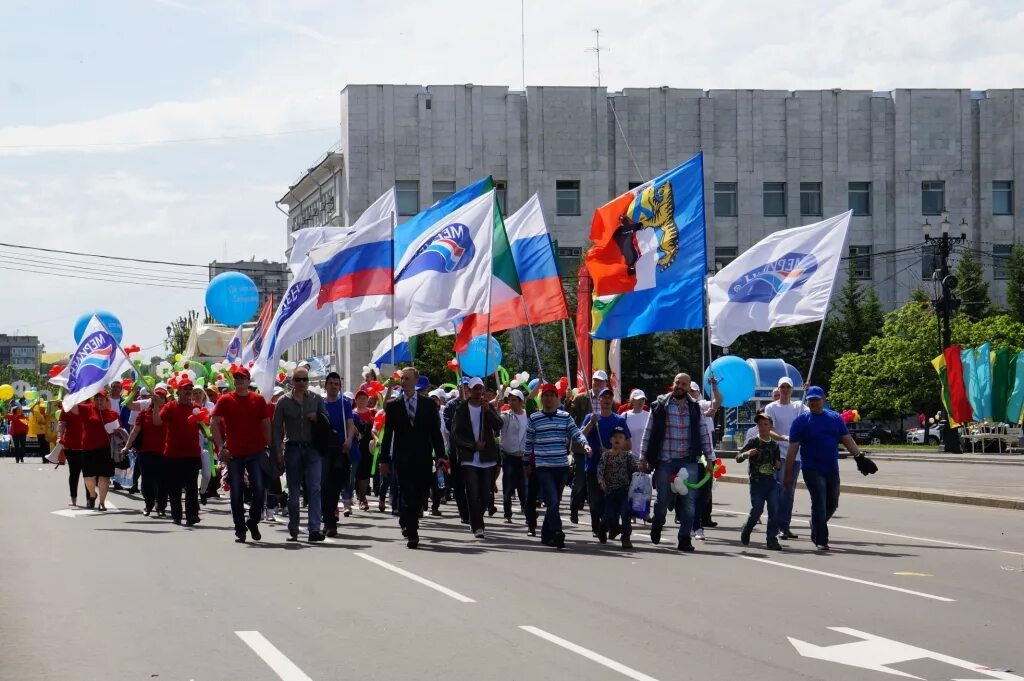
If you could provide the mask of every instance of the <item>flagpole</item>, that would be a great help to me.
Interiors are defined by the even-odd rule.
[[[524,295],[519,299],[523,307],[526,324],[529,330],[530,336],[538,365],[538,376],[543,377],[543,369],[541,360],[533,328],[529,317],[528,306]]]
[[[392,277],[391,314],[391,347],[390,352],[392,369],[395,369],[395,337],[396,329],[395,306],[395,285],[394,281],[395,277],[395,245],[394,241],[395,231],[395,211],[391,210],[391,265]]]
[[[489,279],[488,298],[488,305],[487,322],[485,340],[485,369],[484,374],[481,378],[486,381],[490,368],[489,362],[490,358],[490,345],[491,321],[492,319],[491,310],[494,276],[493,248],[494,244],[494,228],[493,228],[495,205],[495,201],[492,197],[491,234],[490,254],[491,270]],[[495,385],[496,391],[500,391],[500,385]],[[497,374],[496,366],[495,370]]]
[[[562,324],[563,346],[567,378],[572,376],[567,339],[566,319],[562,319]]]
[[[823,335],[824,330],[831,299],[829,299],[829,302],[826,306],[825,313],[822,319],[814,348],[810,365],[807,376],[804,382],[807,385],[811,385],[810,381],[812,376],[820,343]]]

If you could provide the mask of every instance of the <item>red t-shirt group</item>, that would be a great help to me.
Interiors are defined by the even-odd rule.
[[[110,444],[110,437],[105,428],[106,424],[114,421],[118,421],[119,417],[116,411],[109,409],[100,410],[91,404],[82,404],[78,406],[82,427],[81,449],[87,451],[109,448]]]
[[[196,458],[200,456],[199,423],[189,423],[188,419],[192,414],[192,406],[182,406],[175,400],[164,405],[160,412],[160,418],[165,428],[166,437],[163,449],[164,455],[170,458]]]
[[[232,457],[248,456],[261,452],[267,445],[262,426],[262,421],[270,417],[266,400],[258,393],[250,392],[243,397],[234,392],[222,395],[216,404],[213,414],[213,418],[220,418],[223,424],[225,445]]]
[[[10,435],[15,436],[27,435],[29,430],[28,424],[24,415],[7,414],[6,418],[10,423]]]
[[[139,414],[137,422],[141,428],[141,443],[139,443],[140,451],[144,453],[150,453],[163,454],[166,441],[166,426],[163,422],[158,426],[153,423],[153,412],[152,408],[147,408]]]

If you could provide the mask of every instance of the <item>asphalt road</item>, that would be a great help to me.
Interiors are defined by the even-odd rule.
[[[831,554],[816,555],[805,538],[806,516],[799,513],[793,528],[802,536],[781,553],[765,552],[760,531],[748,548],[738,544],[738,529],[748,501],[742,485],[720,485],[716,491],[716,527],[694,554],[677,554],[672,543],[652,546],[641,524],[634,535],[634,552],[598,545],[584,526],[570,529],[568,550],[559,553],[526,536],[522,524],[489,523],[487,541],[473,539],[447,506],[444,519],[423,521],[421,550],[406,550],[394,518],[374,512],[347,519],[338,538],[325,545],[286,544],[283,524],[265,526],[263,543],[234,544],[226,501],[211,501],[199,526],[189,529],[141,516],[141,499],[114,495],[115,512],[66,516],[66,471],[3,460],[0,464],[0,647],[0,680],[241,679],[552,679],[884,679],[886,672],[864,668],[875,664],[923,679],[1024,679],[1019,627],[1024,606],[1024,512],[844,494],[832,527]],[[974,664],[1018,670],[1014,673],[960,668]],[[806,493],[799,492],[797,512],[807,512]]]

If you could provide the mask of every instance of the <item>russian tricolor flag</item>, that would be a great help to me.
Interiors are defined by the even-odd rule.
[[[358,230],[339,237],[310,250],[308,256],[313,265],[320,283],[317,299],[318,308],[346,299],[357,299],[365,296],[390,295],[393,291],[393,248],[391,218],[387,217]]]
[[[495,332],[527,325],[534,325],[565,319],[569,316],[554,253],[538,195],[534,194],[521,209],[505,220],[505,226],[523,295],[500,301],[492,301],[490,331]],[[455,345],[456,351],[463,351],[472,337],[488,333],[488,314],[475,314],[464,318],[458,326],[458,335]]]

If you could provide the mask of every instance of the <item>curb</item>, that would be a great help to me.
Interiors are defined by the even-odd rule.
[[[1024,459],[1010,460],[1000,460],[996,458],[987,458],[983,459],[975,458],[952,457],[921,455],[898,455],[869,451],[868,455],[872,460],[883,461],[910,462],[945,463],[966,464],[979,465],[977,464],[1007,466],[1024,466]],[[853,458],[846,454],[840,454],[841,459]]]
[[[961,504],[993,508],[1024,511],[1024,499],[1003,497],[961,494],[947,491],[918,489],[912,488],[882,487],[841,483],[839,491],[854,494]],[[726,474],[719,479],[720,482],[743,484],[749,484],[748,476],[742,476]],[[802,480],[798,481],[797,486],[802,489],[807,489]]]

